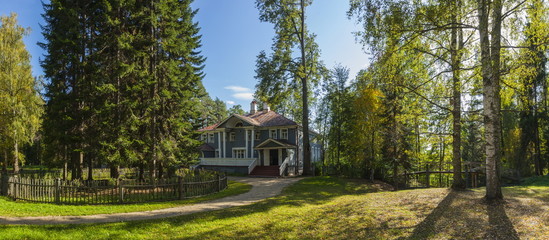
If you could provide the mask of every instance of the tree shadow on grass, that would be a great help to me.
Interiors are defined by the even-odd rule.
[[[477,194],[471,191],[451,191],[423,221],[416,226],[409,239],[425,239],[441,237],[441,238],[462,239],[520,239],[513,225],[505,211],[503,201],[499,202],[489,203],[479,199]]]
[[[486,233],[483,239],[520,239],[512,223],[506,213],[504,207],[504,201],[498,201],[500,202],[487,203],[487,209],[489,225]]]

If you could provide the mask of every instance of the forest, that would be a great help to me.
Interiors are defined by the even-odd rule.
[[[313,0],[258,0],[259,20],[273,24],[275,32],[271,49],[257,53],[255,98],[271,105],[272,109],[292,118],[303,126],[304,132],[316,131],[323,146],[323,162],[310,163],[309,134],[304,137],[306,174],[313,174],[311,163],[318,174],[385,180],[398,188],[406,186],[407,176],[422,171],[445,172],[446,182],[438,174],[427,180],[432,185],[462,189],[470,184],[464,172],[478,172],[490,198],[501,198],[500,184],[549,172],[549,126],[547,57],[549,42],[549,3],[542,0],[458,0],[454,1],[350,0],[347,16],[361,27],[353,34],[371,56],[371,64],[354,76],[349,76],[349,68],[341,65],[329,70],[322,60],[322,53],[307,25],[306,10]],[[198,158],[198,128],[215,123],[234,113],[246,113],[239,104],[229,109],[223,101],[209,96],[202,84],[205,57],[201,53],[200,26],[192,19],[197,11],[192,9],[189,1],[166,0],[162,1],[73,1],[53,0],[45,5],[42,48],[47,52],[41,62],[45,75],[34,78],[30,71],[29,57],[21,40],[27,31],[17,24],[15,15],[1,18],[0,37],[0,150],[3,170],[17,173],[23,164],[37,164],[62,168],[65,176],[81,179],[85,168],[108,167],[115,179],[121,167],[136,167],[141,177],[159,178],[173,173],[177,167],[192,165]]]

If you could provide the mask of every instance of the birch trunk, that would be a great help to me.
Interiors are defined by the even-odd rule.
[[[503,197],[499,180],[499,168],[501,144],[501,137],[500,132],[501,128],[500,117],[500,56],[501,26],[502,18],[501,14],[502,8],[502,4],[501,0],[495,0],[491,2],[488,0],[478,0],[479,14],[479,28],[481,55],[481,64],[483,84],[483,91],[484,95],[483,100],[486,147],[486,200],[493,200],[502,199]],[[492,25],[491,34],[489,31],[489,21],[490,9],[492,9],[491,21]]]

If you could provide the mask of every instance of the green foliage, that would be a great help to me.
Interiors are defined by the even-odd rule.
[[[544,175],[546,176],[537,176],[526,178],[522,180],[521,181],[521,185],[524,186],[544,186],[549,187],[549,175]]]
[[[231,115],[233,114],[244,115],[247,113],[243,110],[241,105],[237,104],[238,105],[235,105],[228,109],[228,114]]]
[[[24,144],[31,143],[34,139],[41,125],[41,118],[43,111],[43,102],[37,90],[38,84],[32,76],[30,61],[30,56],[23,42],[23,37],[28,34],[29,30],[18,25],[16,13],[11,16],[0,16],[0,150],[4,159],[3,166],[5,171],[9,161],[14,167],[14,171],[18,173],[19,165],[24,159],[21,149]],[[7,161],[10,155],[12,160]]]
[[[82,167],[84,158],[88,166],[105,162],[115,169],[119,166],[148,166],[151,177],[162,174],[164,169],[179,165],[187,165],[196,159],[199,142],[194,131],[200,124],[200,104],[196,104],[204,94],[201,82],[204,58],[199,54],[200,40],[198,24],[192,21],[196,11],[190,8],[191,1],[161,0],[138,3],[131,1],[119,0],[115,1],[87,3],[81,2],[52,1],[46,5],[44,34],[46,42],[42,44],[47,53],[42,63],[48,83],[46,94],[48,99],[46,123],[44,129],[50,163],[70,163],[70,167],[78,173]],[[81,174],[72,175],[80,178]]]

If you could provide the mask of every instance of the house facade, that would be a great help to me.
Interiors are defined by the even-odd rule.
[[[219,123],[200,129],[201,139],[204,143],[201,147],[202,156],[198,167],[221,171],[253,175],[281,176],[292,175],[301,175],[303,171],[303,128],[295,122],[271,110],[265,104],[262,111],[257,111],[257,103],[252,101],[250,113],[243,115],[234,114]],[[321,146],[314,142],[315,133],[310,131],[311,147],[311,160],[315,162],[321,160]]]

